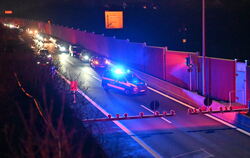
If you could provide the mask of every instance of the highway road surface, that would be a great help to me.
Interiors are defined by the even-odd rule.
[[[249,136],[204,115],[191,115],[187,114],[187,107],[183,106],[181,102],[177,102],[162,95],[153,90],[149,90],[146,94],[142,95],[127,96],[121,92],[114,90],[105,91],[101,85],[101,71],[94,70],[87,64],[73,57],[67,56],[60,59],[62,66],[61,71],[65,73],[65,78],[80,76],[76,78],[84,87],[88,87],[87,91],[81,91],[79,95],[88,95],[88,102],[91,102],[91,106],[102,114],[97,117],[106,117],[108,113],[113,115],[118,114],[122,115],[127,112],[129,116],[134,116],[139,114],[139,112],[143,112],[146,114],[152,114],[149,105],[152,100],[158,100],[160,103],[160,108],[157,110],[161,112],[164,111],[175,110],[176,114],[175,116],[160,118],[143,119],[102,122],[96,123],[102,126],[102,131],[107,135],[111,135],[115,137],[115,133],[123,133],[124,137],[124,146],[130,145],[129,151],[132,153],[122,154],[123,157],[161,157],[190,158],[188,157],[201,158],[215,157],[222,158],[250,158],[250,138]],[[81,106],[82,110],[84,111],[85,106]]]

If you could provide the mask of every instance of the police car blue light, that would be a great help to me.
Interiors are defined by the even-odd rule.
[[[119,74],[124,74],[124,71],[122,69],[118,68],[114,70],[114,73],[121,75]]]

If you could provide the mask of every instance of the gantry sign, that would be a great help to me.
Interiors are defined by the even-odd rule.
[[[121,11],[105,11],[105,28],[108,29],[122,29],[123,27],[123,12]]]

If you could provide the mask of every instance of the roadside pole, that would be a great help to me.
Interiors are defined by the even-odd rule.
[[[204,32],[206,32],[205,27],[205,0],[202,0],[202,92],[203,96],[206,96],[206,80],[205,65],[206,48],[206,36],[205,38],[206,33]]]

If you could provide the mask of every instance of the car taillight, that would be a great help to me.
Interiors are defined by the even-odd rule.
[[[134,86],[133,91],[138,91],[138,89],[139,88],[135,87]]]
[[[105,60],[105,64],[110,65],[111,64],[109,60]]]
[[[94,61],[94,64],[98,65],[100,63],[98,61]]]

